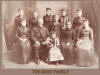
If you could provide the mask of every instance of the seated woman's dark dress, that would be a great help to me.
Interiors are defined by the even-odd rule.
[[[73,29],[68,29],[66,28],[65,30],[61,30],[61,49],[64,55],[64,63],[67,64],[72,64],[73,62],[73,44],[74,46],[75,33]]]
[[[28,31],[27,27],[21,27],[23,26],[19,27],[18,27],[17,31],[17,35],[15,36],[17,36],[16,45],[18,56],[20,53],[20,58],[18,59],[23,59],[20,61],[23,61],[25,63],[29,62],[30,57],[31,53],[30,55],[31,49],[31,47],[28,35]]]

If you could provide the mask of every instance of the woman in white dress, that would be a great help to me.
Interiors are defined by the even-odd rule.
[[[92,28],[89,26],[89,22],[87,19],[83,21],[83,27],[80,32],[77,39],[76,46],[77,47],[76,50],[76,64],[79,66],[85,66],[83,67],[88,66],[93,66],[91,65],[95,64],[95,59],[94,46],[93,32]]]

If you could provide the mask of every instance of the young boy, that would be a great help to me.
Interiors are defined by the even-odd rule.
[[[60,34],[61,30],[60,32],[61,28],[61,23],[58,22],[58,18],[59,20],[58,15],[53,15],[53,23],[52,21],[51,31],[55,31],[58,38],[59,36],[60,38]]]

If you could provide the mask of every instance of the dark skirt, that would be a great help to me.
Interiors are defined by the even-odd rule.
[[[19,60],[20,58],[23,63],[28,63],[31,56],[31,47],[30,42],[27,38],[25,41],[23,41],[19,39],[17,39],[16,42],[17,53],[19,56]]]
[[[73,64],[73,46],[72,42],[70,40],[71,45],[70,43],[70,45],[66,45],[66,43],[67,43],[70,41],[63,40],[61,42],[61,50],[63,54],[64,58],[64,64],[69,65]]]

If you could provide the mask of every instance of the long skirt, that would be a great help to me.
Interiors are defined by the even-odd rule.
[[[83,40],[82,38],[82,42],[77,44],[76,53],[76,64],[79,66],[84,66],[82,67],[91,66],[94,64],[95,64],[95,57],[96,59],[95,55],[96,56],[94,52],[95,51],[91,49],[92,45],[91,46],[91,42],[88,38],[84,38]]]
[[[55,61],[65,60],[64,59],[64,58],[59,48],[57,47],[52,47],[49,52],[49,60],[50,62]]]
[[[61,45],[61,51],[63,52],[64,58],[64,64],[69,65],[70,65],[74,63],[73,60],[74,53],[72,52],[74,52],[73,49],[73,45],[70,41],[71,45],[67,45],[65,44],[69,42],[65,40],[62,40]]]
[[[31,56],[31,47],[30,42],[27,38],[25,41],[23,41],[19,39],[17,42],[18,42],[18,43],[17,47],[18,45],[20,49],[19,49],[21,52],[22,56],[22,60],[24,63],[28,63]]]

